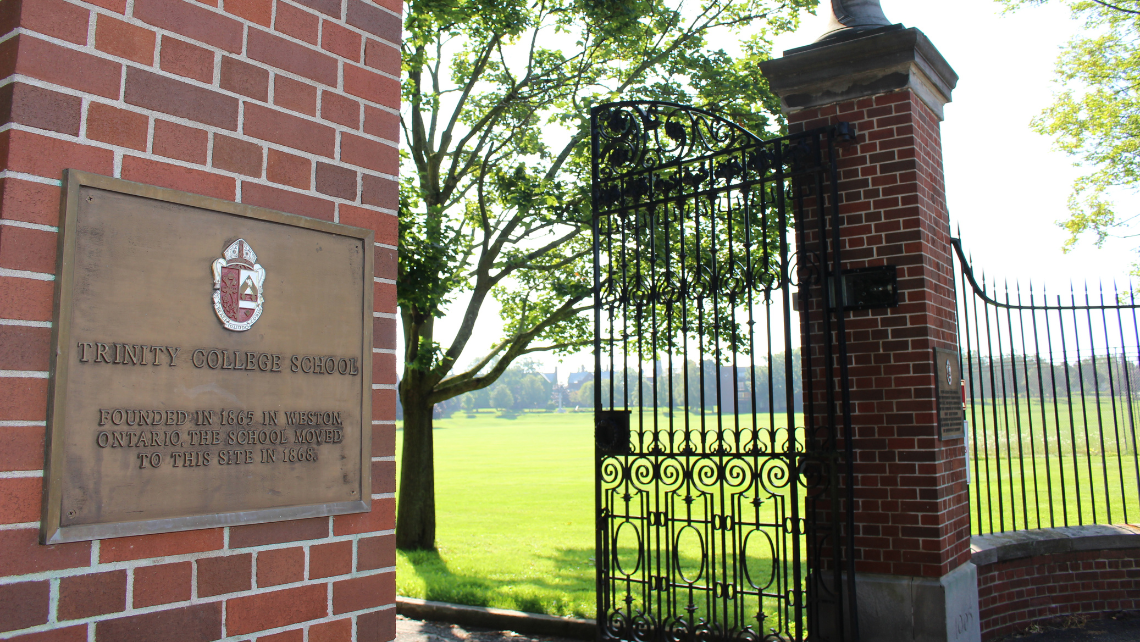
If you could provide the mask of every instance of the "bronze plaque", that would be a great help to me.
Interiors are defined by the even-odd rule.
[[[51,373],[42,540],[50,543],[360,512],[370,509],[373,232],[239,204],[70,170],[64,174]]]
[[[965,416],[962,395],[962,382],[958,351],[939,348],[933,348],[934,357],[940,438],[945,439],[963,438]]]

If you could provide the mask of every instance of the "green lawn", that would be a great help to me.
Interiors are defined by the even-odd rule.
[[[397,586],[400,595],[458,603],[591,618],[595,612],[594,588],[593,477],[592,413],[524,413],[512,419],[485,412],[472,419],[462,413],[435,423],[438,552],[397,555]],[[971,492],[975,533],[1026,528],[1025,513],[1029,514],[1029,527],[1049,526],[1049,507],[1053,506],[1055,525],[1063,525],[1063,513],[1067,508],[1071,525],[1077,523],[1078,496],[1074,484],[1080,483],[1079,503],[1085,523],[1091,523],[1093,502],[1099,522],[1121,522],[1125,506],[1121,496],[1122,466],[1129,521],[1140,519],[1133,448],[1090,448],[1087,458],[1082,424],[1077,424],[1077,449],[1062,431],[1062,461],[1044,458],[1042,433],[1035,427],[1033,440],[1022,434],[1026,481],[1022,496],[1021,465],[1016,458],[1017,436],[1011,408],[1010,446],[1007,453],[1004,420],[998,431],[987,421],[986,441],[992,457],[974,477]],[[1001,500],[1006,523],[998,521],[998,465],[993,445],[1001,445],[1000,479],[1007,480]],[[1060,473],[1065,472],[1066,500],[1062,502]],[[1012,470],[1006,457],[1009,451],[1015,455]],[[1051,505],[1048,496],[1049,479],[1054,492]],[[752,560],[759,568],[769,567],[763,560]],[[1031,442],[1035,445],[1037,458],[1031,457]],[[1047,421],[1051,435],[1056,427]]]
[[[582,617],[594,616],[593,450],[592,413],[524,414],[510,420],[482,412],[472,420],[457,412],[454,419],[435,420],[438,553],[398,553],[397,586],[400,595],[458,603]]]

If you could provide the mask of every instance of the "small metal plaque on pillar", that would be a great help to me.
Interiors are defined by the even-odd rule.
[[[42,541],[51,543],[362,512],[370,508],[372,330],[374,245],[371,231],[70,170],[64,174],[51,367]]]
[[[936,380],[936,387],[940,436],[943,439],[963,438],[965,416],[962,396],[960,364],[958,351],[939,348],[933,348]]]

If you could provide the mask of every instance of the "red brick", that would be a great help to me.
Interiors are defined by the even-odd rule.
[[[395,520],[395,508],[394,499],[388,498],[384,499],[373,499],[371,512],[340,515],[334,516],[334,535],[339,536],[373,532],[393,529]]]
[[[86,566],[90,564],[90,542],[81,542],[44,546],[39,544],[39,533],[37,529],[17,529],[0,531],[0,573],[6,576],[36,573]]]
[[[385,535],[380,537],[361,538],[358,543],[357,566],[357,571],[376,570],[374,569],[394,567],[396,563],[395,535]]]
[[[204,130],[197,129],[162,120],[155,119],[154,128],[154,136],[152,148],[152,152],[157,155],[198,164],[206,164],[208,148],[208,133]]]
[[[57,628],[37,633],[21,635],[10,639],[16,642],[87,642],[88,638],[87,627],[86,623],[81,625],[64,628]]]
[[[397,278],[398,264],[398,253],[396,250],[380,246],[376,246],[375,251],[375,262],[374,272],[376,277],[395,280]],[[389,377],[394,377],[395,369],[394,362],[386,362],[390,364],[390,372]],[[394,355],[388,355],[386,356],[394,359]],[[381,356],[374,354],[374,358]],[[395,383],[394,379],[388,383]]]
[[[59,585],[59,600],[57,611],[59,620],[77,619],[120,612],[126,609],[126,598],[127,576],[125,569],[106,572],[80,575],[62,578]]]
[[[402,26],[400,18],[361,0],[348,0],[346,16],[346,22],[350,25],[357,27],[374,35],[395,44],[399,44],[401,40],[401,32]]]
[[[369,205],[394,210],[398,209],[399,189],[398,182],[393,179],[365,174],[363,178],[361,201],[364,205]]]
[[[287,3],[278,1],[274,27],[276,31],[283,33],[297,39],[315,45],[319,42],[320,20],[316,15]]]
[[[323,30],[321,44],[323,49],[354,62],[359,62],[361,58],[362,37],[357,33],[346,28],[334,21],[325,21],[322,28]]]
[[[379,137],[394,142],[398,142],[400,134],[400,116],[369,105],[365,105],[364,111],[365,117],[363,131],[369,135]]]
[[[259,588],[303,581],[305,577],[305,554],[303,549],[298,547],[258,552],[257,558],[257,576],[256,583]]]
[[[311,642],[354,642],[352,639],[352,623],[351,619],[342,619],[329,622],[315,624],[310,627],[308,641]]]
[[[400,76],[401,70],[401,53],[399,48],[387,43],[374,40],[368,40],[365,46],[365,65],[393,76]]]
[[[14,72],[53,84],[112,99],[119,99],[122,64],[81,52],[72,50],[25,35],[19,35],[0,45],[0,59],[15,60]],[[11,48],[18,50],[15,54],[11,53]]]
[[[16,82],[0,87],[0,122],[15,123],[74,136],[79,135],[82,107],[82,99],[76,96],[72,96],[31,85]]]
[[[127,0],[85,0],[89,3],[121,14],[125,14]]]
[[[58,222],[60,191],[58,187],[12,178],[0,179],[0,218],[51,226],[56,226]]]
[[[396,483],[395,462],[391,461],[382,461],[378,462],[372,462],[372,494],[394,493],[396,489]]]
[[[396,359],[394,354],[388,353],[373,353],[373,383],[382,384],[396,384]],[[384,251],[394,253],[391,249]]]
[[[163,70],[208,84],[212,83],[214,72],[214,52],[168,36],[163,36],[160,55],[160,65]]]
[[[335,148],[335,131],[330,127],[294,116],[278,112],[262,106],[248,103],[245,106],[244,133],[250,136],[296,149],[332,158]]]
[[[249,176],[257,177],[261,176],[263,156],[262,149],[259,145],[215,133],[213,148],[213,166],[222,169]]]
[[[336,59],[324,53],[290,41],[258,29],[250,28],[246,51],[249,58],[265,63],[273,67],[331,86],[337,86],[338,67]]]
[[[220,78],[220,84],[221,88],[261,101],[268,101],[269,89],[269,71],[235,58],[224,56],[221,63]]]
[[[113,170],[113,154],[111,150],[93,147],[22,131],[9,130],[0,135],[0,148],[7,147],[8,170],[27,173],[57,180],[61,178],[63,169],[68,168],[80,169],[109,176]]]
[[[396,638],[396,608],[389,608],[359,615],[357,619],[357,642],[390,642]]]
[[[44,349],[49,343],[43,336],[47,328],[30,328],[19,326],[1,326],[0,331],[0,349],[4,354],[5,363],[0,363],[0,369],[46,371],[48,367],[42,364],[46,362],[49,349]],[[9,471],[22,471],[42,469],[45,433],[44,426],[9,426],[0,428],[0,470]]]
[[[384,606],[395,602],[395,572],[384,572],[369,576],[354,578],[333,582],[333,614],[339,614]]]
[[[49,581],[37,581],[0,585],[0,632],[22,629],[46,623],[48,618],[49,598]]]
[[[135,0],[133,15],[144,22],[236,54],[241,51],[243,27],[241,23],[224,15],[181,0]]]
[[[243,183],[242,192],[242,202],[249,204],[328,221],[333,221],[335,210],[335,205],[329,201],[299,193],[251,183]]]
[[[283,632],[266,636],[258,637],[256,642],[303,642],[304,636],[304,629],[293,629]]]
[[[0,523],[22,523],[38,521],[40,516],[40,504],[42,497],[42,479],[38,478],[16,478],[0,479]]]
[[[401,0],[372,0],[373,2],[390,10],[397,15],[401,15],[404,8],[404,2]]]
[[[373,419],[379,421],[393,421],[395,417],[396,391],[392,390],[373,390]]]
[[[308,159],[284,153],[274,149],[269,149],[267,155],[266,175],[267,179],[273,182],[306,190],[310,189],[312,165]]]
[[[343,69],[344,85],[344,92],[378,104],[395,108],[400,105],[400,88],[399,81],[379,74],[365,68],[346,63]]]
[[[395,426],[391,424],[375,424],[372,428],[372,457],[390,457],[395,455]]]
[[[215,175],[201,170],[192,169],[131,156],[125,156],[122,163],[122,179],[141,182],[227,200],[234,200],[236,192],[236,181],[233,177]]]
[[[360,125],[360,103],[350,98],[323,90],[321,97],[321,117],[325,119],[357,130]]]
[[[315,539],[328,538],[328,517],[308,519],[231,527],[229,544],[230,548],[241,548]]]
[[[395,319],[380,317],[375,317],[373,321],[373,340],[375,348],[385,349],[396,350],[396,330]]]
[[[42,421],[46,420],[47,384],[47,379],[21,378],[0,378],[0,420],[37,421]],[[2,301],[3,288],[0,284],[0,301]],[[10,318],[14,315],[5,312],[5,316]]]
[[[190,600],[192,592],[192,563],[187,561],[176,563],[134,568],[133,597],[133,608],[139,608]]]
[[[229,635],[243,635],[258,631],[285,626],[328,616],[326,584],[318,584],[262,593],[226,600],[226,630]]]
[[[211,602],[98,622],[95,631],[95,640],[121,642],[155,642],[161,640],[176,640],[180,642],[210,642],[222,638],[222,601]]]
[[[272,19],[273,0],[226,0],[225,5],[225,10],[230,13],[266,27],[270,26]]]
[[[398,220],[396,216],[371,209],[342,205],[340,209],[340,222],[349,225],[376,230],[375,242],[388,245],[397,245],[397,224]]]
[[[55,272],[57,235],[53,232],[9,226],[0,228],[0,267],[11,269],[51,274]],[[0,355],[3,355],[4,348],[0,345]]]
[[[351,541],[346,541],[312,546],[309,553],[309,579],[315,579],[347,574],[352,572],[353,545]]]
[[[325,14],[331,17],[339,19],[341,15],[342,0],[296,0],[297,3],[313,9]]]
[[[247,553],[222,557],[205,558],[197,560],[197,593],[199,597],[206,597],[248,590],[252,587],[252,554]]]
[[[95,38],[95,45],[96,49],[117,57],[133,61],[148,66],[153,65],[156,40],[156,35],[154,31],[124,22],[101,13],[97,18]]]
[[[96,102],[91,102],[88,108],[86,135],[90,139],[146,152],[148,138],[149,120],[148,116]]]
[[[106,563],[125,561],[219,550],[223,547],[223,529],[208,529],[139,536],[102,540],[100,545],[99,562]]]
[[[316,116],[317,108],[317,90],[315,86],[300,82],[281,75],[276,75],[274,79],[274,94],[273,103],[279,106],[311,116]]]
[[[17,4],[20,15],[20,24],[23,28],[55,38],[81,45],[87,45],[89,14],[88,10],[61,0],[25,0]]]
[[[339,198],[355,201],[358,189],[356,172],[333,164],[318,162],[315,175],[316,190],[320,193]]]
[[[124,99],[126,103],[229,130],[237,130],[239,100],[224,94],[136,68],[128,69]]]
[[[399,160],[397,148],[385,143],[374,141],[349,133],[342,133],[341,141],[340,159],[344,162],[387,174],[396,175],[398,171]]]

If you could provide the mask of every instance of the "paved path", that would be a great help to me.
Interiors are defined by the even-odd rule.
[[[1140,642],[1140,617],[1134,616],[1122,615],[1115,618],[1092,620],[1066,628],[1055,628],[1010,639],[1009,642]]]
[[[581,642],[562,638],[527,636],[508,631],[491,631],[475,628],[466,628],[452,624],[413,620],[398,615],[396,642]],[[1053,628],[1034,633],[1006,639],[1006,642],[1140,642],[1140,617],[1121,616],[1115,619],[1092,620],[1082,624],[1077,623],[1066,628]]]
[[[528,636],[508,631],[494,631],[443,623],[413,620],[400,615],[397,618],[397,629],[396,642],[582,642],[563,638]]]

